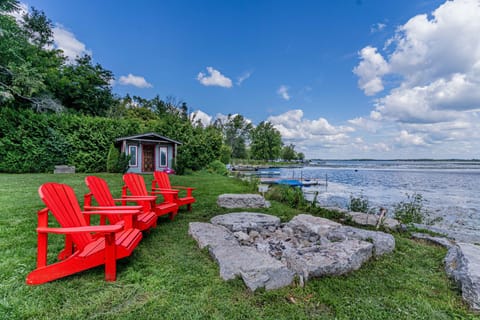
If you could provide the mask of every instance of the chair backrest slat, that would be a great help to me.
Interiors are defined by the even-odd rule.
[[[85,182],[90,191],[97,202],[99,206],[115,206],[115,202],[113,197],[108,186],[108,185],[104,179],[94,176],[88,176],[85,178]],[[118,215],[108,215],[107,219],[109,220],[110,224],[114,224],[118,222],[124,220]]]
[[[123,179],[128,189],[133,196],[148,196],[149,194],[146,187],[143,176],[136,174],[132,173],[128,173],[124,175],[123,174]]]
[[[171,185],[170,180],[167,173],[160,171],[155,171],[154,174],[155,179],[157,182],[159,187],[165,189],[171,189]]]
[[[76,227],[87,226],[86,221],[81,212],[81,210],[74,192],[72,188],[65,184],[53,183],[44,183],[39,189],[39,193],[40,197],[47,207],[57,220],[61,227]],[[83,234],[76,234],[72,235],[72,239],[77,247],[82,250],[86,244],[90,243],[93,239],[91,235],[82,233]]]

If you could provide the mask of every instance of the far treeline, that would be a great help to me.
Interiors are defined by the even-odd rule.
[[[218,119],[212,124],[205,126],[193,117],[189,117],[187,103],[171,97],[147,99],[137,96],[116,96],[112,91],[113,73],[92,60],[88,54],[70,61],[62,51],[54,47],[52,22],[42,11],[32,8],[20,18],[15,18],[13,13],[20,13],[19,0],[0,0],[0,172],[20,173],[33,172],[51,172],[56,164],[75,165],[77,172],[106,172],[108,152],[116,138],[147,132],[155,132],[183,143],[178,151],[176,170],[180,173],[204,168],[214,161],[229,163],[232,159],[252,159],[266,161],[281,158],[285,160],[304,159],[304,154],[295,152],[294,145],[283,145],[279,131],[265,120],[255,127],[240,114],[230,115],[225,119]]]

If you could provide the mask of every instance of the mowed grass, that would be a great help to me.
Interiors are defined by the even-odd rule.
[[[175,221],[160,219],[156,229],[144,234],[144,238],[131,256],[118,262],[117,282],[104,282],[103,266],[39,286],[26,286],[25,277],[36,266],[36,211],[44,207],[38,196],[37,189],[43,182],[52,181],[66,183],[73,187],[82,205],[87,188],[84,183],[85,174],[64,175],[42,174],[0,175],[0,319],[267,319],[472,319],[476,317],[462,301],[460,292],[445,275],[443,261],[446,251],[442,248],[411,240],[401,235],[396,235],[396,249],[393,253],[371,261],[357,271],[343,277],[329,277],[311,280],[303,287],[296,285],[278,290],[249,292],[240,279],[226,282],[220,278],[217,265],[210,257],[207,250],[200,250],[187,232],[189,221],[207,221],[213,216],[227,212],[216,205],[217,195],[224,193],[246,193],[251,191],[247,185],[239,180],[206,173],[197,173],[187,176],[172,176],[173,184],[194,186],[197,200],[191,213],[182,208]],[[284,222],[300,212],[274,202],[271,208],[258,211],[279,216]],[[63,245],[63,236],[51,235],[49,239],[49,261],[53,261]],[[122,184],[121,174],[98,174],[106,179],[115,195],[119,197]],[[149,186],[152,177],[145,176]]]

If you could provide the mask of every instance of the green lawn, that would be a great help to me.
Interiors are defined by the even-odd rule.
[[[249,192],[248,186],[238,180],[205,173],[198,173],[188,176],[173,176],[173,183],[194,186],[197,200],[191,212],[181,210],[175,221],[160,219],[158,227],[149,233],[144,234],[144,238],[131,256],[118,262],[117,282],[108,283],[103,280],[104,270],[100,267],[33,288],[24,284],[27,273],[36,267],[36,211],[43,207],[37,193],[38,188],[43,182],[52,181],[67,183],[74,188],[81,203],[86,189],[83,174],[67,175],[40,174],[0,175],[0,318],[5,319],[265,319],[448,319],[475,318],[462,301],[460,293],[446,276],[443,267],[444,249],[411,240],[403,236],[396,235],[397,246],[394,253],[369,262],[358,271],[346,276],[312,280],[303,287],[294,286],[274,291],[249,292],[240,280],[225,282],[220,278],[218,268],[206,250],[199,250],[195,242],[187,235],[188,223],[194,221],[207,221],[213,216],[227,211],[216,207],[216,198],[219,194]],[[260,210],[287,220],[299,212],[274,202],[272,208]],[[116,196],[120,195],[121,174],[100,174],[109,184]],[[50,261],[63,246],[63,237],[54,235],[49,237]],[[151,176],[145,176],[147,183],[151,181]]]

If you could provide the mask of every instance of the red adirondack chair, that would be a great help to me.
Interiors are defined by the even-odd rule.
[[[30,285],[38,285],[80,272],[101,265],[105,265],[105,281],[116,281],[116,260],[129,256],[142,238],[142,233],[138,230],[128,226],[116,225],[88,226],[72,188],[64,184],[52,183],[46,183],[39,188],[39,195],[47,207],[38,212],[38,224],[37,231],[38,235],[37,268],[28,274],[25,282]],[[47,265],[48,233],[65,234],[65,248],[59,255],[59,262]],[[102,210],[101,214],[118,214],[131,215],[139,212],[137,210],[113,210],[108,212]],[[61,226],[52,228],[48,226],[48,212],[52,213]],[[98,214],[98,211],[91,211],[85,214]]]
[[[137,206],[115,205],[115,201],[125,203],[126,199],[114,199],[105,180],[95,176],[87,176],[85,179],[86,184],[90,191],[91,192],[84,196],[84,210],[130,210],[135,209],[140,211],[139,215],[134,216],[134,227],[142,231],[156,226],[157,216],[148,206]],[[119,215],[100,215],[100,224],[106,224],[106,218],[112,224],[124,224],[123,216]],[[99,206],[92,206],[92,197],[94,197]],[[135,200],[132,196],[127,200],[131,201]],[[143,200],[141,197],[137,200]]]
[[[156,204],[157,196],[152,194],[148,192],[145,184],[143,176],[136,174],[132,173],[128,173],[123,175],[123,180],[125,184],[122,190],[122,198],[129,199],[130,196],[139,204],[146,206],[147,205],[154,210],[157,216],[169,215],[170,220],[173,220],[178,212],[178,205],[174,202],[169,200],[170,195],[176,192],[170,191],[161,192],[164,199],[163,203]],[[127,195],[128,190],[132,196]],[[141,196],[144,200],[138,200]]]
[[[154,179],[152,182],[152,191],[156,192],[177,191],[177,193],[173,193],[168,195],[169,201],[177,203],[179,207],[186,205],[189,212],[191,209],[191,204],[197,200],[192,196],[192,191],[196,189],[191,187],[177,186],[171,186],[170,180],[168,175],[166,172],[158,171],[154,171]],[[186,197],[180,197],[178,191],[180,190],[186,190]]]

